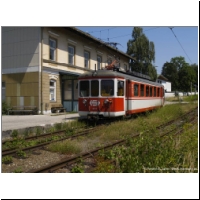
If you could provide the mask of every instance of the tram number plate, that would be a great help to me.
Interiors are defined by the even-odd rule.
[[[90,103],[91,106],[97,106],[101,103],[97,100],[91,100]]]

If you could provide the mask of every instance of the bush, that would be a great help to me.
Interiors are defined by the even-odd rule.
[[[9,107],[10,108],[8,104],[4,101],[2,101],[2,115],[7,115],[8,111]]]
[[[2,158],[2,163],[7,164],[13,163],[12,162],[12,156],[6,156]]]

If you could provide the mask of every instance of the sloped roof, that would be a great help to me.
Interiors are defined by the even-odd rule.
[[[133,57],[117,49],[116,49],[113,47],[107,44],[99,39],[96,38],[90,35],[90,34],[80,30],[74,27],[66,27],[64,28],[75,32],[81,35],[82,36],[83,36],[98,43],[107,47],[115,51],[116,51],[121,54],[131,59],[135,60]]]
[[[160,75],[162,74],[158,75],[157,79],[168,81],[168,79],[162,75]]]

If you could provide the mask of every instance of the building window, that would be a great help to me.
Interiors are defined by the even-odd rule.
[[[97,69],[100,70],[102,65],[102,57],[101,56],[97,56]]]
[[[6,87],[5,82],[2,82],[2,101],[5,101],[6,99]]]
[[[89,65],[90,53],[86,51],[84,53],[85,62],[84,60],[84,67],[89,68]]]
[[[74,56],[75,48],[72,46],[68,46],[68,60],[69,64],[75,65],[74,64]]]
[[[50,101],[56,101],[56,81],[52,79],[50,81]]]
[[[50,52],[50,60],[56,61],[56,40],[50,38],[49,40]]]
[[[64,99],[67,100],[72,100],[72,80],[65,80],[64,85]]]
[[[107,62],[109,66],[112,62],[112,59],[109,57],[107,61]]]
[[[124,70],[127,71],[128,69],[127,70],[127,66],[128,65],[124,64]]]

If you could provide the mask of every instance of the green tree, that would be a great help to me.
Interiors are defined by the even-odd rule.
[[[167,78],[171,83],[172,87],[172,91],[176,91],[177,90],[186,92],[191,90],[191,83],[194,84],[198,79],[197,74],[199,73],[195,73],[195,70],[199,71],[198,70],[197,66],[195,65],[190,66],[189,64],[185,62],[185,58],[181,56],[179,57],[177,57],[171,58],[170,62],[168,62],[164,63],[161,74]]]
[[[186,66],[188,66],[188,63],[186,63],[185,58],[181,56],[172,58],[171,57],[171,61],[170,62],[174,64],[176,67],[178,71],[183,67]]]
[[[151,78],[152,81],[156,81],[157,79],[157,71],[155,67],[155,65],[154,67],[151,63],[150,65],[149,63],[148,67],[147,71],[148,69],[148,74]]]
[[[195,62],[195,64],[193,64],[190,66],[194,69],[195,73],[195,80],[193,86],[196,87],[197,92],[198,90],[198,66]]]
[[[191,90],[191,84],[194,84],[195,80],[195,73],[194,69],[190,66],[183,66],[179,71],[179,85],[180,85],[179,89],[182,91],[187,92]]]
[[[179,86],[179,79],[178,70],[175,64],[170,62],[171,63],[167,62],[165,63],[163,64],[165,65],[163,65],[161,74],[168,79],[169,82],[171,82],[172,91],[178,90]]]
[[[145,74],[149,74],[152,79],[155,75],[154,72],[157,70],[152,66],[152,62],[156,61],[155,60],[155,52],[154,43],[148,40],[144,33],[143,34],[143,29],[139,27],[134,27],[132,33],[132,39],[130,39],[127,43],[127,54],[133,57],[134,59],[132,63],[130,65],[133,71],[139,72]],[[156,72],[156,76],[157,76],[157,72]],[[153,76],[152,78],[151,76],[152,74]]]

